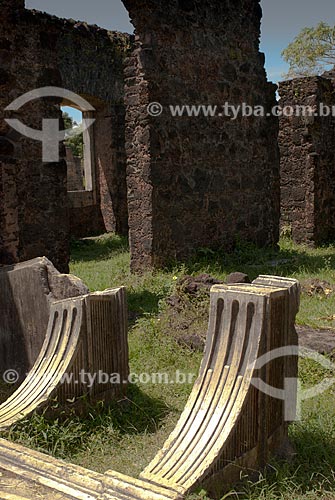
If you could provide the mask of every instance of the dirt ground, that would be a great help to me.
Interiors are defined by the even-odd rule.
[[[331,355],[335,360],[335,331],[333,330],[319,329],[321,330],[316,329],[306,326],[295,326],[299,337],[299,345],[309,348],[323,354]]]

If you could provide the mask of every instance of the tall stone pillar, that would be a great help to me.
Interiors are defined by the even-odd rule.
[[[246,0],[235,2],[224,0],[123,0],[136,30],[136,47],[126,66],[127,137],[126,142],[128,161],[127,175],[130,236],[133,270],[162,266],[171,260],[187,258],[197,247],[222,247],[231,249],[237,240],[251,241],[259,245],[274,245],[279,239],[279,157],[277,140],[278,120],[269,113],[275,104],[275,86],[268,83],[264,67],[264,55],[259,52],[261,8],[258,0]],[[265,117],[243,116],[241,112],[235,120],[225,115],[224,103],[235,106],[264,106]],[[197,106],[194,116],[188,116],[185,110],[182,117],[169,106]],[[210,116],[211,112],[197,107],[211,105],[215,116]],[[148,109],[149,103],[158,103]]]

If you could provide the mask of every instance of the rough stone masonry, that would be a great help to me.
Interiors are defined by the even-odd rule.
[[[62,20],[50,15],[24,9],[24,1],[0,0],[0,204],[0,264],[8,264],[46,255],[60,271],[68,271],[70,235],[84,236],[108,230],[123,234],[128,234],[128,221],[126,187],[125,121],[123,63],[131,44],[131,37],[126,34],[111,32],[71,20]],[[96,109],[93,137],[94,143],[94,185],[92,190],[67,193],[67,171],[64,159],[54,164],[42,163],[42,144],[26,138],[13,131],[4,121],[5,117],[12,118],[14,113],[4,112],[5,107],[22,94],[46,86],[55,86],[70,90],[86,98]],[[60,105],[65,103],[53,98],[33,101],[17,112],[16,118],[33,128],[41,130],[42,118],[61,118]],[[61,158],[65,158],[65,149],[60,147]]]
[[[0,0],[0,23],[0,159],[1,163],[0,180],[0,263],[10,263],[45,255],[62,271],[67,269],[69,257],[70,212],[66,184],[66,166],[63,160],[56,164],[44,164],[41,160],[41,144],[22,137],[10,130],[4,121],[4,108],[15,98],[29,90],[48,85],[66,85],[69,89],[102,102],[102,120],[96,126],[95,143],[108,147],[103,159],[102,176],[97,175],[97,203],[100,208],[96,219],[79,206],[77,214],[86,212],[94,227],[123,232],[128,221],[133,271],[167,264],[171,259],[185,259],[198,247],[232,247],[236,240],[247,240],[262,245],[274,245],[279,239],[279,156],[277,143],[278,123],[276,118],[243,117],[233,120],[223,117],[172,117],[168,105],[238,105],[244,102],[250,105],[262,105],[269,111],[275,103],[275,87],[267,82],[264,66],[264,57],[259,51],[261,8],[258,0],[123,0],[136,29],[135,46],[125,63],[124,81],[119,72],[121,63],[129,52],[130,39],[116,37],[113,64],[109,58],[97,57],[96,64],[83,50],[83,59],[77,58],[74,85],[68,71],[67,50],[89,45],[88,39],[99,45],[98,29],[25,10],[23,0]],[[59,102],[44,99],[27,105],[20,114],[22,121],[35,128],[41,128],[41,118],[60,117]],[[162,115],[155,118],[148,115],[147,107],[153,101],[165,106]],[[90,88],[84,85],[85,74],[89,74]],[[125,97],[126,115],[124,126],[123,93]],[[113,80],[113,69],[118,76]]]
[[[126,73],[127,133],[126,139],[129,225],[133,269],[164,265],[168,259],[184,259],[197,247],[224,246],[229,249],[237,239],[251,241],[261,245],[272,245],[278,241],[279,197],[279,156],[277,144],[277,118],[240,117],[235,121],[221,117],[173,118],[166,108],[170,105],[232,104],[263,105],[268,112],[275,103],[275,87],[267,82],[264,66],[264,55],[259,52],[261,8],[258,0],[124,0],[136,29],[136,48],[127,62]],[[155,118],[148,116],[146,109],[150,102],[158,102],[165,107],[163,114]]]
[[[283,230],[289,230],[294,240],[299,243],[320,244],[334,239],[335,233],[335,118],[330,112],[327,117],[328,110],[322,111],[319,106],[326,106],[330,110],[335,104],[334,78],[331,73],[323,77],[316,77],[300,78],[280,83],[279,90],[281,99],[280,103],[282,107],[315,107],[316,116],[306,115],[284,116],[280,118],[280,126],[279,141],[281,157],[281,223]]]

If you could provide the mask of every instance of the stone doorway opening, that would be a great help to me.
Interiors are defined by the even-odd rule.
[[[67,186],[68,192],[79,191],[92,191],[94,180],[94,138],[93,125],[85,130],[84,123],[85,118],[89,118],[93,117],[91,113],[84,112],[76,107],[63,104],[61,108],[65,129],[69,131],[64,142],[65,150],[65,158],[67,165]]]

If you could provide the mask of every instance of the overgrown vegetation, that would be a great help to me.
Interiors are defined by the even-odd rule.
[[[71,131],[65,141],[65,145],[70,148],[74,156],[83,159],[84,155],[84,144],[83,133],[80,125],[77,124],[68,113],[63,111],[62,113],[65,129],[65,130],[72,131],[77,128],[79,133],[71,136]]]
[[[134,276],[129,272],[129,254],[127,242],[120,237],[106,235],[73,242],[71,272],[84,280],[92,291],[123,285],[128,288],[130,329],[129,334],[131,371],[135,373],[167,372],[172,375],[177,371],[197,374],[202,354],[176,342],[175,331],[181,329],[186,333],[204,335],[208,297],[206,293],[191,305],[191,310],[182,309],[171,319],[171,311],[165,300],[174,293],[179,278],[206,273],[223,280],[232,271],[246,272],[252,279],[261,274],[271,274],[295,277],[305,284],[312,278],[330,283],[329,293],[318,293],[308,286],[304,287],[297,323],[320,327],[335,328],[335,293],[331,288],[335,283],[335,246],[313,249],[295,245],[288,239],[281,240],[279,251],[257,249],[251,245],[240,244],[231,256],[222,251],[201,250],[188,263],[172,266],[168,269]],[[191,390],[191,384],[165,385],[151,384],[131,385],[126,398],[108,407],[101,405],[91,408],[86,417],[64,414],[52,419],[46,414],[34,415],[1,435],[39,450],[101,472],[111,468],[130,475],[137,475],[153,457],[175,425]],[[290,434],[295,453],[291,462],[273,462],[256,483],[245,477],[234,492],[230,492],[225,498],[252,500],[270,500],[335,499],[335,387],[323,394],[303,403],[303,420],[290,427]],[[308,360],[300,360],[300,374],[303,384],[309,386],[329,375],[324,368]],[[205,491],[191,496],[192,500],[207,499]],[[192,315],[197,317],[192,323]]]

